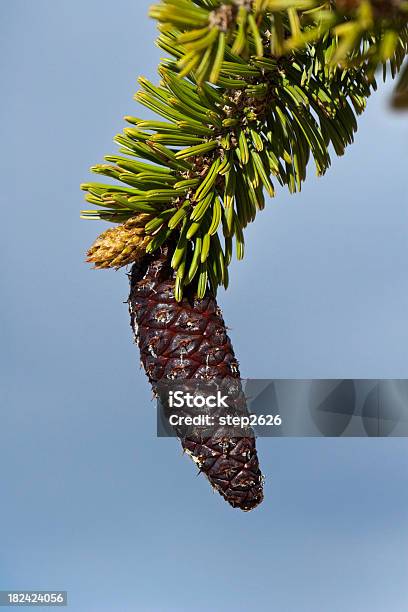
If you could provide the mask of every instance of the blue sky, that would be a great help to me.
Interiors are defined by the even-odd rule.
[[[160,52],[153,45],[156,30],[147,17],[148,1],[119,0],[114,4],[95,0],[16,1],[2,5],[2,34],[0,42],[2,139],[1,158],[3,324],[1,328],[1,429],[0,589],[67,589],[74,612],[159,612],[255,609],[282,612],[403,612],[407,602],[408,488],[406,439],[261,439],[258,445],[267,487],[264,506],[249,515],[233,511],[195,473],[195,468],[181,453],[177,440],[156,439],[154,405],[131,336],[126,306],[127,280],[124,272],[95,272],[83,263],[84,252],[105,224],[78,220],[82,201],[79,183],[89,178],[88,167],[116,148],[111,138],[123,128],[123,115],[143,113],[132,99],[140,73],[154,79]],[[408,378],[407,183],[408,118],[388,112],[389,85],[371,99],[354,144],[321,180],[311,177],[298,197],[281,191],[248,230],[246,259],[232,265],[230,290],[219,297],[244,377],[260,378]]]

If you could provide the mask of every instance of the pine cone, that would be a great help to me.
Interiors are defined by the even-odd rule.
[[[112,268],[118,268],[135,262],[145,255],[147,246],[152,238],[144,233],[144,227],[151,218],[148,214],[141,214],[130,219],[124,224],[108,229],[99,236],[87,253],[87,262],[95,264],[95,268],[99,269]]]
[[[209,294],[202,300],[186,295],[179,304],[174,298],[174,274],[169,265],[166,246],[157,256],[147,256],[132,267],[129,303],[132,327],[140,349],[142,363],[154,390],[157,384],[168,379],[200,379],[217,382],[240,379],[239,369],[223,319],[214,297]],[[263,498],[263,480],[259,467],[254,437],[218,439],[214,436],[203,439],[193,435],[181,439],[183,448],[194,460],[216,490],[233,506],[248,512],[260,504]]]

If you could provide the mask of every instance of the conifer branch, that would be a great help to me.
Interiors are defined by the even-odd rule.
[[[194,71],[198,83],[205,81],[217,83],[227,44],[233,53],[246,59],[256,56],[277,57],[288,54],[329,37],[336,38],[336,48],[328,60],[333,67],[355,65],[367,62],[373,75],[378,66],[390,61],[392,72],[397,71],[398,57],[407,44],[408,3],[404,0],[335,0],[323,2],[318,0],[211,0],[164,0],[150,9],[150,16],[156,19],[161,33],[157,44],[178,59],[177,63],[181,75],[185,76]]]
[[[159,20],[160,36],[157,43],[172,56],[159,66],[160,84],[156,85],[144,78],[138,79],[142,89],[134,96],[138,102],[158,115],[157,121],[126,117],[129,126],[114,139],[119,145],[119,155],[106,156],[106,164],[94,165],[93,172],[116,180],[118,184],[88,183],[83,185],[87,200],[100,209],[83,211],[83,217],[125,223],[138,214],[150,215],[139,248],[130,252],[135,259],[145,252],[152,253],[166,243],[173,245],[172,266],[176,273],[176,298],[181,301],[185,286],[191,287],[203,298],[209,284],[215,295],[218,285],[228,286],[228,269],[232,256],[234,240],[238,260],[244,256],[244,229],[265,206],[265,192],[273,198],[277,183],[288,188],[291,193],[299,191],[307,175],[309,160],[313,159],[318,176],[324,174],[331,162],[330,147],[340,156],[353,141],[359,114],[364,110],[367,98],[376,86],[374,71],[379,62],[383,62],[385,78],[389,66],[392,77],[399,71],[408,50],[408,33],[405,3],[395,1],[391,8],[378,0],[343,1],[318,4],[313,0],[263,0],[251,2],[236,0],[223,4],[215,0],[165,0],[151,8],[151,15]],[[97,254],[119,251],[128,232],[117,232],[118,243],[112,248],[113,233],[98,241]],[[401,105],[405,99],[405,83],[408,79],[405,71],[395,99],[395,105]],[[97,265],[101,267],[117,266],[119,262],[129,263],[129,256],[117,256]],[[360,34],[351,38],[357,27]]]

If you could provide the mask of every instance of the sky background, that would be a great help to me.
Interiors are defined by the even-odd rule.
[[[153,45],[155,26],[147,17],[148,0],[105,2],[98,0],[16,0],[1,3],[0,72],[2,230],[0,243],[2,309],[0,371],[1,406],[0,419],[0,589],[68,589],[71,610],[78,612],[177,612],[184,610],[307,612],[405,612],[408,605],[408,451],[406,439],[261,439],[257,445],[266,478],[266,502],[249,515],[230,509],[181,454],[178,440],[155,438],[155,407],[131,337],[126,305],[127,281],[124,271],[93,272],[83,261],[86,249],[105,225],[78,219],[83,199],[78,184],[89,179],[88,167],[116,149],[111,138],[122,129],[124,114],[145,114],[132,99],[139,73],[154,79],[160,53]],[[301,195],[291,196],[281,190],[247,231],[247,258],[232,266],[230,290],[219,297],[244,377],[258,378],[408,378],[408,244],[407,167],[408,117],[392,114],[387,108],[389,85],[371,99],[354,144],[321,180],[310,177]]]

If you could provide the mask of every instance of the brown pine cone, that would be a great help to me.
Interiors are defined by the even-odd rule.
[[[132,267],[129,303],[131,323],[141,354],[141,361],[155,392],[157,384],[166,380],[183,379],[202,379],[208,382],[226,382],[230,379],[240,379],[239,369],[225,325],[215,298],[209,293],[202,301],[193,296],[185,296],[179,304],[174,298],[174,274],[169,265],[166,246],[156,256],[146,256]],[[183,448],[192,458],[214,487],[231,506],[250,511],[263,501],[263,479],[259,466],[254,437],[219,439],[216,435],[203,439],[196,435],[181,438]]]

